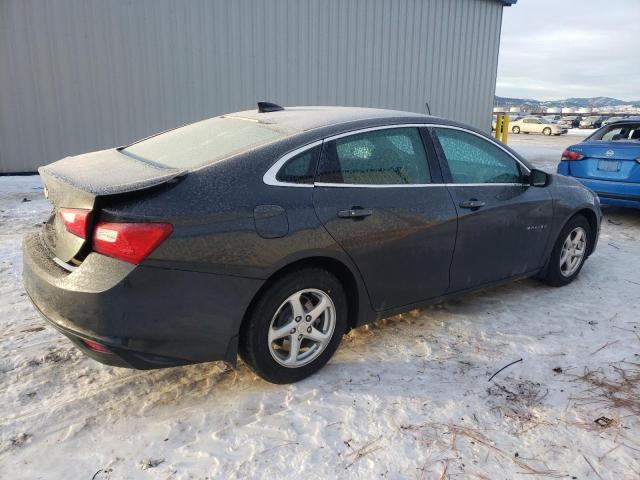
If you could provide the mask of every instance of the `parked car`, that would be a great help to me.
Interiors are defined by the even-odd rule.
[[[522,118],[522,116],[516,115],[514,116],[506,115],[509,116],[509,121],[510,123],[518,120]],[[497,120],[497,116],[495,115],[493,115],[492,124],[492,131],[494,131],[496,130]]]
[[[551,123],[559,123],[562,117],[559,115],[544,115],[546,116],[542,116],[542,118]]]
[[[563,126],[567,128],[578,128],[579,124],[580,124],[581,118],[580,116],[564,116],[558,123]]]
[[[579,129],[585,129],[600,128],[602,125],[603,117],[599,116],[588,116],[581,120],[579,124]]]
[[[126,146],[67,158],[39,168],[53,212],[41,231],[24,238],[24,281],[27,293],[39,311],[83,352],[106,364],[138,368],[154,368],[216,360],[235,364],[237,352],[258,375],[274,383],[295,382],[315,372],[330,359],[348,329],[452,296],[518,278],[536,275],[557,287],[573,281],[597,244],[601,214],[596,195],[575,180],[536,170],[513,150],[465,124],[419,114],[385,110],[331,107],[283,107],[261,102],[258,109],[219,116],[159,134]]]
[[[602,203],[640,208],[640,121],[621,120],[612,124],[606,125],[595,132],[580,143],[569,147],[563,152],[557,171],[560,174],[574,177],[586,186],[596,192]]]
[[[624,119],[624,117],[616,116],[612,116],[602,122],[602,126],[606,126],[607,125]]]
[[[543,118],[528,116],[514,122],[510,126],[511,130],[514,134],[525,133],[540,133],[546,135],[559,135],[567,133],[567,128],[563,126],[550,122]]]

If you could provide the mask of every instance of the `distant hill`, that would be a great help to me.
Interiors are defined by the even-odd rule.
[[[636,101],[626,101],[609,97],[572,98],[561,100],[542,101],[533,99],[512,98],[506,97],[495,96],[494,104],[501,106],[517,106],[540,107],[572,107],[576,108],[585,107],[609,107],[627,105],[631,105],[635,107],[640,107],[640,100]]]

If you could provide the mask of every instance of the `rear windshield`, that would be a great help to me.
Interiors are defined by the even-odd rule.
[[[636,124],[630,123],[625,123],[621,125],[617,123],[610,124],[594,133],[589,139],[592,141],[596,140],[611,141],[640,141],[640,122]]]
[[[263,124],[247,119],[228,117],[214,117],[156,135],[123,148],[121,152],[134,158],[167,167],[183,169],[192,169],[203,165],[212,163],[230,156],[273,141],[286,135],[272,126]]]

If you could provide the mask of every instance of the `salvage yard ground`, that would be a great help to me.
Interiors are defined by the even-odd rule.
[[[65,339],[42,320],[27,299],[21,285],[21,238],[45,220],[50,210],[36,177],[0,177],[0,479],[137,479],[274,478],[509,479],[555,478],[582,479],[638,479],[640,470],[640,211],[606,209],[598,248],[574,284],[556,290],[532,279],[476,293],[349,332],[332,361],[319,374],[292,386],[275,386],[258,379],[241,363],[236,371],[216,363],[153,371],[137,371],[107,367],[84,357]],[[510,144],[544,169],[553,170],[564,146],[579,140],[577,136],[548,137],[510,136]],[[492,378],[498,369],[522,358]]]

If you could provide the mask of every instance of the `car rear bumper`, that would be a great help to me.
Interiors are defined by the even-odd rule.
[[[632,183],[611,181],[590,179],[584,178],[574,177],[584,185],[594,191],[598,196],[602,204],[607,204],[640,208],[640,183]]]
[[[23,243],[23,281],[29,297],[41,314],[85,353],[102,363],[133,368],[156,368],[208,361],[219,360],[235,363],[239,328],[246,308],[264,280],[243,278],[172,269],[133,265],[102,255],[90,254],[79,268],[70,273],[54,262],[40,240],[39,233],[26,236]],[[83,340],[88,340],[107,347],[110,353],[96,351],[88,347]]]

